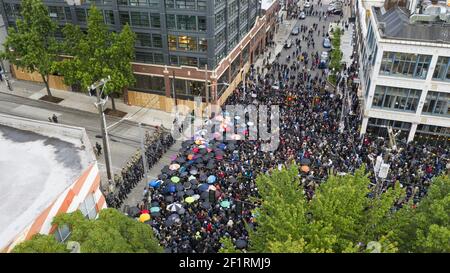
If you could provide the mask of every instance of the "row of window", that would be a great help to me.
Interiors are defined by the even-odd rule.
[[[165,2],[166,8],[173,9],[193,10],[202,11],[206,11],[207,9],[207,0],[165,0]]]
[[[170,55],[169,58],[170,65],[179,66],[190,66],[197,67],[203,69],[207,64],[207,59],[205,58],[192,57],[188,56],[184,56]]]
[[[206,31],[207,29],[207,25],[206,18],[205,16],[201,16],[181,15],[167,14],[167,28],[170,30],[177,30],[200,31]]]
[[[132,12],[126,11],[120,11],[119,13],[120,23],[123,25],[128,24],[132,26],[145,27],[161,28],[160,14],[154,13],[140,12],[130,11]]]
[[[135,58],[136,62],[146,63],[153,64],[165,64],[163,54],[159,53],[143,52],[136,52],[135,54]]]
[[[120,5],[133,6],[139,6],[148,7],[152,8],[157,9],[159,8],[159,4],[160,0],[118,0],[118,4]]]
[[[162,48],[163,46],[162,42],[162,38],[161,34],[140,33],[136,33],[136,46],[139,47],[147,47]]]
[[[189,51],[193,51],[206,52],[207,50],[207,39],[205,38],[201,38],[190,36],[184,36],[168,35],[168,42],[169,50],[176,51],[174,50]]]
[[[431,61],[433,55],[427,55],[384,51],[383,54],[379,73],[380,75],[399,76],[412,78],[425,79],[427,76]],[[433,79],[440,80],[450,80],[450,57],[439,56],[437,62],[433,75]]]
[[[383,86],[376,86],[374,97],[372,105],[375,108],[380,108],[414,112],[416,111],[422,91],[421,90]],[[445,93],[432,91],[428,91],[427,94],[422,111],[422,113],[445,116],[450,116],[450,93]]]

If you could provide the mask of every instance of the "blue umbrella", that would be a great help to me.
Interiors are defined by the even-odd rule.
[[[155,213],[160,211],[160,207],[152,207],[150,210],[151,213]]]
[[[198,186],[198,190],[201,191],[207,191],[209,187],[209,185],[207,184],[200,184],[202,185]]]
[[[168,188],[168,191],[172,193],[176,192],[176,186],[172,184],[172,186],[171,184]]]
[[[161,180],[152,180],[149,182],[149,186],[153,187],[154,188],[158,188],[161,184]]]
[[[224,150],[226,146],[224,143],[222,143],[218,145],[218,148],[222,150]]]
[[[207,180],[209,184],[211,184],[215,183],[216,179],[216,176],[212,175],[210,175]]]

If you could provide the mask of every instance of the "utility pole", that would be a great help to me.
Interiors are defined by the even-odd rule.
[[[144,177],[147,184],[148,182],[148,168],[146,156],[145,150],[145,146],[144,141],[145,143],[145,138],[144,129],[143,131],[142,123],[139,123],[140,134],[141,138],[141,151],[143,163],[144,169]]]
[[[109,186],[113,184],[113,179],[112,164],[110,152],[109,141],[108,133],[106,127],[106,120],[104,112],[104,106],[108,99],[101,99],[101,95],[103,94],[104,88],[106,84],[110,79],[109,75],[108,78],[100,80],[100,81],[91,85],[90,89],[96,91],[97,101],[95,105],[98,109],[100,116],[101,126],[101,130],[103,143],[103,147],[106,167]],[[99,92],[99,87],[102,86],[101,92]]]

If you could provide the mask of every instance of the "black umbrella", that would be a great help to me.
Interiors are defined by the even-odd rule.
[[[176,162],[181,164],[186,162],[186,159],[183,157],[178,157],[176,160]]]
[[[207,200],[209,197],[209,192],[207,191],[205,191],[200,194],[200,198],[203,199]]]
[[[200,150],[200,154],[202,154],[203,155],[208,153],[207,149],[205,148],[201,148]]]
[[[210,209],[211,207],[211,203],[207,202],[203,202],[201,205],[202,208],[206,209]]]
[[[199,157],[195,159],[195,163],[202,163],[203,161],[203,157]]]
[[[194,145],[194,141],[192,140],[187,140],[182,142],[182,147],[186,148],[192,145],[193,143]]]
[[[177,193],[177,197],[181,197],[180,198],[184,196],[185,194],[185,192],[183,191],[178,191]]]
[[[195,179],[193,179],[188,182],[193,185],[197,185],[198,183],[199,182]]]
[[[156,217],[160,217],[161,216],[160,212],[153,212],[152,211],[151,216]]]
[[[199,180],[203,182],[207,180],[207,176],[205,174],[201,174],[199,178]]]
[[[169,219],[167,219],[164,224],[166,227],[171,227],[175,222]]]
[[[169,195],[170,196],[166,196],[165,199],[167,203],[173,203],[174,201],[174,200],[173,196]]]
[[[179,191],[183,191],[184,190],[184,186],[180,184],[176,184],[176,190]]]
[[[138,217],[140,214],[140,209],[136,207],[131,207],[127,210],[129,211],[127,212],[129,216],[134,217]]]
[[[191,187],[192,190],[196,190],[198,187],[198,185],[196,184],[192,184]]]
[[[311,162],[311,160],[307,158],[303,158],[300,162],[301,165],[309,165]]]
[[[234,144],[231,144],[227,145],[226,149],[229,151],[232,151],[236,149],[236,146]]]
[[[229,177],[228,180],[229,183],[236,183],[237,181],[235,177]]]
[[[159,207],[159,202],[158,202],[155,201],[151,203],[151,207]]]
[[[167,219],[175,222],[181,221],[180,220],[180,218],[178,214],[176,213],[171,214]]]
[[[239,249],[243,249],[247,246],[247,242],[244,240],[241,239],[237,240],[235,244],[236,244],[236,248]]]
[[[179,177],[182,178],[187,177],[188,176],[188,172],[182,172]]]
[[[170,176],[172,176],[178,172],[174,170],[170,170],[166,173]]]
[[[203,168],[205,165],[203,163],[199,163],[195,165],[197,166],[195,167],[199,168]]]
[[[161,171],[163,173],[167,173],[170,169],[168,168],[170,167],[166,165],[166,166],[163,167]]]
[[[186,195],[191,196],[195,194],[193,190],[191,189],[186,191]]]
[[[192,185],[190,182],[185,182],[183,185],[185,189],[190,189]]]

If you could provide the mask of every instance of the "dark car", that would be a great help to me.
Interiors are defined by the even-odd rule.
[[[298,35],[300,32],[300,30],[298,26],[296,26],[296,28],[295,26],[291,32],[292,35]]]

